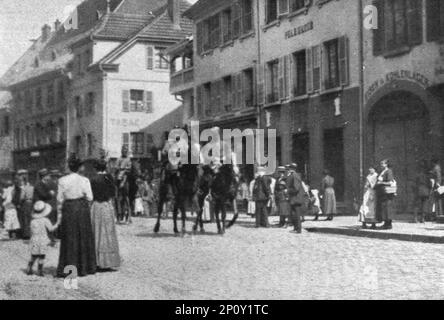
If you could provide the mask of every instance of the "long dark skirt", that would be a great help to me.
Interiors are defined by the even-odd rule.
[[[96,273],[97,263],[96,265],[95,242],[91,223],[89,203],[86,200],[81,199],[77,200],[70,200],[64,202],[62,210],[62,221],[60,229],[60,236],[61,240],[59,262],[56,274],[60,277],[64,277],[68,276],[64,272],[65,267],[69,266],[73,266],[77,268],[77,275],[81,277]]]
[[[393,195],[388,195],[381,193],[377,200],[376,213],[376,217],[378,222],[385,222],[392,221],[395,217],[396,212],[395,201],[394,202],[395,196]]]

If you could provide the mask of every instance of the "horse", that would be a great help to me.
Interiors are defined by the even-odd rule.
[[[125,172],[121,178],[122,179],[117,178],[115,179],[116,183],[116,187],[117,195],[116,193],[117,211],[117,218],[119,222],[127,221],[125,223],[131,223],[131,215],[133,211],[134,207],[134,203],[135,197],[137,190],[137,186],[136,181],[138,174],[138,169],[133,163],[129,172]]]
[[[174,206],[173,210],[174,233],[177,234],[179,233],[177,226],[177,219],[179,210],[181,211],[182,227],[182,234],[186,233],[186,209],[187,205],[191,205],[195,209],[198,205],[197,195],[199,188],[199,166],[194,164],[179,164],[178,168],[174,168],[170,163],[167,163],[162,170],[159,194],[158,213],[157,222],[154,228],[154,232],[158,234],[160,227],[160,222],[163,206],[166,202],[173,201]],[[200,209],[197,210],[199,213]]]
[[[223,164],[213,172],[213,176],[211,184],[211,189],[210,194],[211,198],[214,202],[217,229],[219,234],[223,235],[227,229],[234,225],[238,217],[237,206],[235,202],[238,186],[237,178],[232,165]],[[233,204],[234,214],[233,219],[226,225],[225,221],[226,219],[226,203],[229,202]],[[221,214],[221,220],[219,214]]]

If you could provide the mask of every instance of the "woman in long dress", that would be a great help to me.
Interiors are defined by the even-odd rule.
[[[91,210],[91,217],[93,229],[95,237],[95,244],[97,264],[99,269],[116,269],[120,267],[120,262],[119,246],[117,238],[116,228],[114,218],[114,208],[112,200],[115,195],[115,184],[111,175],[106,172],[107,163],[101,160],[94,165],[97,171],[97,175],[91,179],[91,184],[94,200]]]
[[[323,211],[326,216],[327,214],[327,221],[332,221],[334,217],[337,213],[337,209],[335,192],[334,187],[335,180],[330,174],[329,170],[324,170],[324,177],[321,183],[321,190],[323,197]]]
[[[65,270],[66,267],[75,267],[79,277],[95,274],[97,266],[96,260],[94,235],[91,222],[90,209],[90,203],[93,199],[90,181],[86,178],[78,174],[82,166],[82,161],[72,156],[68,161],[68,165],[70,173],[66,176],[59,179],[58,186],[57,200],[58,204],[58,221],[61,221],[60,228],[60,236],[61,238],[59,262],[57,272],[57,277],[66,277],[72,270]]]
[[[376,223],[381,222],[376,219],[376,192],[375,187],[377,182],[378,176],[376,172],[375,168],[371,167],[369,170],[369,174],[366,178],[366,182],[364,188],[363,202],[360,211],[360,222],[362,222],[362,226],[364,229],[367,228],[367,223],[372,224],[372,229],[376,229]]]

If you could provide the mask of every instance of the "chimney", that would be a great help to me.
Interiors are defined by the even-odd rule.
[[[46,42],[49,38],[51,33],[51,27],[47,24],[46,24],[42,27],[42,31],[41,40],[42,42]]]
[[[181,16],[180,9],[180,1],[182,0],[168,0],[168,13],[174,26],[176,29],[180,29],[180,14]]]
[[[54,28],[56,32],[60,29],[61,25],[61,22],[57,19],[54,24]]]

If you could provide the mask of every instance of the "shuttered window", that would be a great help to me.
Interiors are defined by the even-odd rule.
[[[233,99],[232,94],[232,87],[233,89],[232,82],[232,76],[228,76],[223,79],[223,109],[225,112],[229,112],[233,109],[233,105],[232,103]]]
[[[426,0],[426,5],[427,5],[426,9],[427,29],[427,41],[434,41],[439,40],[444,38],[444,2],[441,0]]]
[[[210,18],[209,28],[210,26],[210,33],[209,31],[210,39],[210,48],[213,49],[219,46],[221,41],[221,37],[220,14],[217,14]]]
[[[277,20],[278,15],[277,6],[277,1],[279,0],[266,0],[266,23],[270,23],[276,20]]]
[[[298,96],[306,94],[307,89],[307,77],[306,50],[302,50],[294,54],[293,70],[293,80],[294,96]]]
[[[196,89],[196,96],[197,112],[199,117],[202,116],[203,116],[203,88],[202,86],[198,86]]]
[[[243,77],[243,95],[244,105],[247,109],[248,108],[252,107],[254,104],[254,73],[252,68],[244,71],[242,75]]]
[[[289,13],[289,0],[278,0],[278,14],[280,15],[284,15]]]
[[[306,75],[307,81],[306,80],[307,86],[307,91],[308,93],[312,93],[313,91],[313,64],[312,59],[313,61],[312,49],[310,48],[309,47],[306,51],[307,72],[307,77]]]
[[[251,0],[242,0],[242,33],[247,33],[253,30],[253,1]]]
[[[149,70],[153,70],[154,66],[154,47],[150,45],[148,45],[146,49],[146,57],[147,69]]]
[[[257,68],[257,80],[258,86],[257,99],[258,99],[257,103],[260,105],[264,105],[265,103],[266,90],[265,89],[265,72],[264,74],[265,66],[263,65],[259,65],[258,63]]]
[[[224,44],[225,43],[231,40],[232,40],[232,13],[231,8],[228,9],[223,11],[222,16],[223,39]]]
[[[129,112],[130,110],[129,103],[130,105],[130,91],[128,90],[123,90],[122,93],[122,111],[125,112]]]
[[[374,30],[374,54],[377,55],[388,53],[410,46],[418,45],[422,43],[422,35],[423,31],[422,24],[422,0],[375,0],[374,4],[378,9],[378,29]]]
[[[340,83],[343,87],[349,85],[349,42],[348,37],[344,36],[340,38],[339,39],[339,69]]]
[[[233,26],[232,27],[233,39],[235,39],[239,37],[241,33],[241,24],[242,18],[241,11],[241,7],[237,2],[232,5],[232,10],[231,8],[232,14],[232,22]]]
[[[204,33],[203,35],[204,30],[203,26],[203,22],[199,22],[196,26],[196,42],[197,52],[199,55],[202,54],[203,50],[203,39]]]
[[[144,94],[144,101],[145,109],[146,113],[152,113],[154,112],[153,101],[153,92],[151,91],[145,91]]]
[[[312,76],[313,82],[312,89],[315,91],[319,91],[321,87],[321,65],[322,61],[321,54],[321,47],[319,44],[318,46],[314,46],[312,49]]]
[[[123,133],[122,136],[122,148],[127,148],[125,149],[130,150],[130,149],[129,143],[130,137],[129,133]]]

